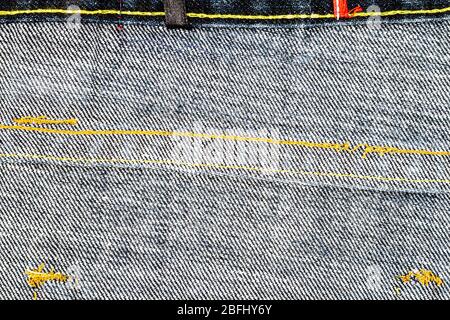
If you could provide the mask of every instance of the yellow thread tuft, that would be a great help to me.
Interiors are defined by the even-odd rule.
[[[33,117],[28,116],[26,117],[19,118],[17,119],[13,119],[14,124],[15,123],[24,125],[29,124],[34,124],[38,125],[42,124],[57,125],[62,124],[73,125],[71,126],[77,125],[78,121],[78,120],[73,118],[69,119],[64,119],[60,120],[56,119],[49,119],[49,118],[45,116]]]
[[[399,276],[400,280],[404,283],[408,283],[414,281],[415,281],[425,286],[427,286],[431,283],[435,283],[437,286],[441,286],[443,284],[443,280],[438,276],[433,273],[432,271],[424,269],[420,269],[419,271],[411,271],[409,272],[405,275],[401,275]]]
[[[27,282],[30,287],[37,289],[41,287],[44,284],[49,281],[55,281],[65,283],[69,278],[68,276],[58,272],[56,272],[52,269],[48,272],[43,271],[45,265],[43,262],[38,268],[30,270],[26,270],[25,273],[28,277]]]

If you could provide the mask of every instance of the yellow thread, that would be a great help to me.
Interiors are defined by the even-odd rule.
[[[59,125],[57,124],[77,125],[78,121],[77,119],[64,119],[60,120],[54,119],[50,119],[46,116],[32,117],[26,116],[28,117],[24,117],[17,119],[13,119],[13,123],[14,122],[18,124],[37,124],[37,125],[42,124]]]
[[[399,276],[400,280],[404,283],[408,283],[412,281],[416,281],[421,284],[425,286],[427,286],[431,283],[435,283],[437,286],[441,286],[443,283],[443,281],[439,276],[435,275],[432,271],[424,269],[420,269],[419,271],[411,271],[409,272],[405,275],[401,275]]]
[[[68,135],[81,136],[122,135],[136,135],[153,136],[180,137],[210,139],[214,139],[238,141],[243,142],[253,142],[266,143],[278,145],[288,145],[308,148],[325,149],[330,149],[339,152],[346,152],[352,154],[362,150],[362,157],[365,158],[372,153],[380,155],[391,154],[407,154],[416,155],[439,156],[450,156],[450,151],[439,151],[416,149],[403,149],[395,147],[383,146],[373,146],[366,144],[359,144],[354,147],[351,146],[349,142],[341,143],[325,143],[295,140],[282,140],[270,138],[237,136],[235,135],[211,134],[188,132],[178,132],[159,130],[76,130],[58,129],[35,127],[16,125],[0,125],[0,130],[8,130],[29,131],[42,133]]]
[[[222,19],[245,20],[282,20],[305,19],[326,19],[335,18],[334,14],[296,14],[274,15],[251,15],[229,14],[216,14],[194,13],[187,13],[187,17],[202,19]]]
[[[440,14],[450,12],[450,7],[445,7],[447,8],[434,9],[412,10],[396,10],[380,12],[360,12],[353,14],[353,16],[358,17],[380,16],[406,15],[419,15]]]
[[[159,16],[163,16],[166,14],[163,12],[154,12],[132,11],[108,10],[81,10],[59,9],[52,9],[42,9],[20,10],[4,11],[0,11],[0,16],[9,16],[27,14],[70,14],[93,15],[119,15],[117,14],[132,16],[153,16],[151,17]]]
[[[9,16],[27,14],[71,14],[94,15],[114,15],[139,16],[162,17],[166,13],[162,12],[130,11],[110,10],[80,10],[58,9],[53,9],[48,9],[15,10],[9,11],[0,11],[0,16]],[[195,13],[187,13],[187,17],[202,19],[223,19],[246,20],[278,20],[301,19],[333,19],[335,18],[334,14],[297,14],[275,15],[252,15],[230,14],[217,14]],[[385,16],[404,15],[419,15],[440,14],[450,12],[450,7],[438,9],[410,10],[396,10],[380,12],[359,12],[352,15],[355,17]]]
[[[412,179],[400,177],[366,176],[362,175],[325,172],[312,172],[284,169],[278,169],[259,167],[242,166],[234,165],[226,165],[202,163],[190,163],[178,161],[166,160],[125,159],[115,158],[82,158],[62,157],[42,155],[26,154],[0,154],[0,158],[11,158],[34,159],[55,161],[85,163],[89,164],[96,163],[111,163],[134,164],[162,164],[196,168],[212,168],[219,169],[240,170],[258,172],[272,173],[289,174],[311,176],[345,178],[391,182],[424,183],[433,183],[450,184],[450,180],[446,179]]]
[[[33,300],[37,300],[37,293],[38,292],[34,291],[33,298]]]
[[[44,272],[43,270],[45,266],[43,262],[38,268],[30,270],[26,270],[25,273],[28,277],[27,282],[32,288],[38,289],[44,284],[49,281],[55,281],[64,283],[68,280],[68,276],[58,272],[54,272],[53,268],[48,272]]]

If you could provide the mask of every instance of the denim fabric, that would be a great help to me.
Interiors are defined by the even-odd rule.
[[[450,47],[448,40],[450,25],[446,20],[404,24],[383,24],[381,29],[371,29],[364,25],[323,27],[307,29],[275,28],[203,28],[190,31],[143,25],[130,25],[120,32],[112,25],[87,24],[75,29],[64,23],[13,23],[0,27],[0,278],[0,298],[33,298],[23,272],[43,262],[61,272],[78,275],[79,287],[47,282],[39,292],[39,299],[138,298],[267,298],[272,299],[359,298],[449,298],[449,237],[450,173],[447,156],[392,152],[363,154],[364,148],[351,152],[335,149],[216,138],[210,135],[250,137],[295,141],[395,147],[402,150],[449,151]],[[14,128],[13,118],[44,115],[54,119],[78,118],[78,126],[30,126],[61,130],[103,130],[191,132],[198,136],[154,135],[74,135],[58,132],[26,131]],[[445,281],[442,287],[402,284],[397,277],[419,267],[430,269]]]

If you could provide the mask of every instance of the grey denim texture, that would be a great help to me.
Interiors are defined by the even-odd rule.
[[[237,154],[247,153],[252,166],[270,166],[291,170],[350,173],[360,176],[407,177],[408,181],[389,181],[337,176],[306,175],[284,172],[263,172],[221,167],[193,167],[171,164],[88,161],[70,161],[66,159],[140,159],[198,161],[185,153],[173,152],[181,145],[189,149],[195,139],[148,136],[76,136],[0,129],[1,155],[52,155],[54,159],[2,156],[0,162],[0,299],[33,297],[23,271],[44,262],[59,271],[78,269],[80,283],[78,289],[56,283],[45,284],[38,295],[46,299],[213,299],[364,299],[449,298],[449,182],[419,182],[415,180],[449,180],[448,157],[386,154],[366,157],[323,149],[278,146],[263,151],[260,144],[237,142],[232,146]],[[13,23],[0,27],[0,124],[12,126],[12,118],[43,115],[59,119],[76,117],[81,129],[165,130],[278,137],[282,139],[394,146],[409,149],[450,150],[448,105],[450,77],[449,22],[444,20],[418,23],[383,24],[381,29],[370,29],[366,25],[307,28],[199,28],[191,30],[168,30],[163,27],[131,25],[119,33],[113,25],[84,24],[78,29],[69,29],[65,23]],[[401,285],[396,277],[420,266],[432,270],[444,280],[444,286]],[[200,150],[213,150],[212,161],[219,152],[212,141],[203,141]]]

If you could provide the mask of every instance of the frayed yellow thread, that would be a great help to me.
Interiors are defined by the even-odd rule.
[[[425,286],[427,286],[431,283],[435,283],[437,286],[441,286],[443,284],[443,280],[438,276],[433,273],[432,271],[424,269],[420,269],[419,271],[411,271],[409,272],[405,275],[401,275],[399,276],[400,280],[404,283],[408,283],[412,281],[416,281]]]
[[[17,119],[13,119],[13,122],[19,124],[23,125],[32,124],[39,125],[43,124],[54,125],[59,125],[64,124],[73,126],[78,124],[78,120],[73,118],[69,119],[61,119],[63,120],[55,119],[49,119],[49,118],[45,116],[33,117],[28,116],[26,117],[22,117]]]
[[[45,265],[43,262],[38,268],[30,270],[26,270],[25,273],[28,277],[27,282],[29,286],[35,289],[39,289],[42,285],[49,281],[55,281],[65,283],[69,278],[68,276],[58,272],[54,272],[53,268],[48,272],[43,271]]]
[[[178,137],[227,140],[243,142],[251,142],[266,143],[278,145],[288,145],[309,148],[334,150],[337,152],[346,152],[352,154],[360,152],[362,158],[366,158],[370,154],[376,154],[382,156],[388,154],[404,154],[428,156],[450,156],[450,151],[439,151],[416,149],[403,149],[395,147],[383,146],[374,146],[367,144],[359,144],[353,147],[349,142],[341,143],[316,142],[296,140],[282,140],[270,138],[237,136],[233,135],[209,134],[189,132],[178,132],[159,130],[71,130],[46,128],[15,125],[0,125],[0,130],[7,130],[28,131],[52,134],[81,136],[124,135],[134,135],[174,137]]]
[[[88,164],[100,163],[121,164],[144,164],[167,165],[172,165],[181,167],[214,169],[235,170],[251,171],[255,172],[287,174],[324,177],[347,178],[365,180],[372,180],[388,182],[424,183],[429,183],[450,184],[450,179],[412,179],[400,177],[366,176],[348,173],[350,174],[327,172],[313,172],[294,170],[244,166],[232,165],[226,165],[202,163],[191,163],[168,160],[127,159],[113,158],[108,159],[104,158],[77,158],[30,154],[0,154],[0,158],[9,158],[28,159],[69,162]]]
[[[43,263],[35,269],[30,270],[26,270],[25,273],[28,277],[27,282],[29,286],[35,290],[33,294],[33,300],[37,300],[37,290],[48,281],[54,281],[64,283],[70,278],[68,276],[58,272],[54,272],[53,268],[48,272],[43,271],[45,264]]]

